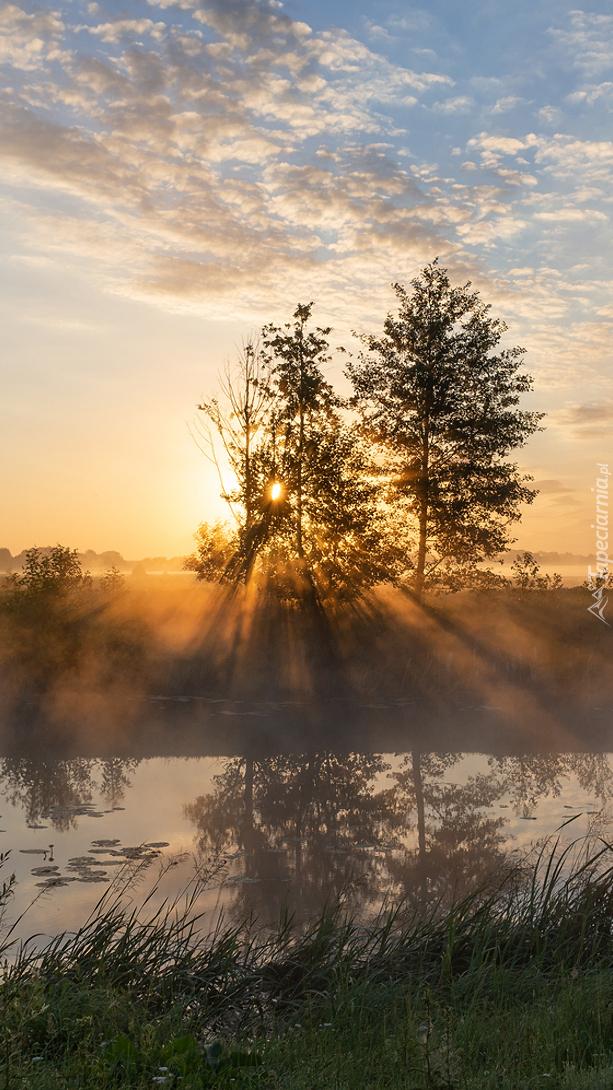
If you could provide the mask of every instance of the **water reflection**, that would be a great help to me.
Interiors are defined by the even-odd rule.
[[[401,857],[391,861],[391,871],[397,888],[409,901],[418,897],[421,902],[445,900],[454,894],[461,896],[478,886],[490,874],[499,868],[505,857],[504,817],[491,813],[491,806],[505,794],[505,778],[495,771],[470,775],[464,783],[449,782],[449,774],[462,758],[462,754],[437,754],[413,752],[405,757],[402,770],[396,773],[397,804],[406,814],[407,825],[415,832],[413,847],[409,844]]]
[[[185,814],[197,826],[199,850],[225,852],[234,863],[232,911],[239,916],[255,907],[266,919],[276,917],[285,899],[300,916],[310,917],[325,900],[344,894],[361,910],[401,897],[419,907],[466,894],[509,863],[509,818],[531,819],[541,799],[557,799],[572,777],[590,796],[601,821],[605,803],[613,797],[613,774],[605,754],[556,754],[481,758],[479,769],[466,773],[467,754],[413,752],[390,759],[376,754],[309,753],[299,756],[258,759],[252,756],[231,758],[214,780],[214,790],[185,805]]]
[[[12,806],[21,806],[25,812],[26,824],[31,828],[44,827],[42,821],[61,831],[76,827],[78,814],[67,812],[91,803],[95,791],[110,810],[119,806],[131,784],[131,776],[140,763],[138,758],[113,758],[106,760],[79,758],[68,760],[59,760],[18,757],[0,759],[0,780],[4,797]]]
[[[613,797],[613,774],[607,754],[591,753],[572,754],[549,754],[545,755],[489,757],[490,766],[497,769],[505,783],[510,802],[517,814],[526,819],[532,818],[539,801],[545,797],[559,798],[570,777],[574,777],[587,796],[584,802],[594,802],[597,813],[602,813],[604,807]],[[569,810],[577,810],[570,805]]]
[[[243,853],[234,909],[242,913],[256,900],[269,915],[278,915],[282,900],[290,893],[290,903],[300,906],[301,914],[314,915],[325,899],[334,899],[346,890],[359,891],[361,902],[371,902],[380,895],[382,885],[381,860],[376,848],[389,848],[388,840],[402,823],[392,787],[377,787],[376,782],[390,767],[381,755],[314,753],[301,756],[280,756],[258,760],[251,756],[228,760],[222,773],[215,777],[215,790],[185,807],[186,816],[197,826],[200,850]],[[256,882],[261,885],[256,898],[248,886]]]
[[[85,909],[86,888],[73,877],[74,859],[102,869],[99,878],[109,882],[126,859],[140,858],[139,851],[165,850],[185,860],[172,874],[178,888],[190,878],[191,852],[224,854],[226,864],[219,888],[211,889],[208,903],[237,917],[254,912],[265,922],[276,918],[286,901],[301,919],[315,916],[324,901],[346,897],[356,910],[367,914],[387,900],[404,899],[419,908],[466,894],[513,860],[512,851],[524,849],[580,812],[585,815],[571,827],[572,834],[607,832],[613,794],[613,771],[607,754],[563,753],[495,756],[415,749],[402,753],[342,752],[314,748],[301,754],[264,755],[255,751],[227,758],[86,759],[6,758],[0,761],[2,849],[13,849],[11,864],[18,871],[18,896],[25,901],[38,890],[33,869],[54,844],[54,876],[72,885],[59,889],[35,910],[37,927],[55,927],[44,914],[53,908],[61,926],[77,926]]]

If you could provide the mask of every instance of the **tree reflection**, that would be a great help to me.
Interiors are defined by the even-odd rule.
[[[216,779],[214,792],[185,807],[187,816],[198,826],[200,849],[230,852],[236,846],[244,862],[234,910],[245,911],[255,903],[274,915],[285,897],[307,917],[317,911],[325,898],[332,899],[350,890],[356,907],[375,906],[384,898],[424,901],[473,888],[505,858],[504,818],[487,812],[505,789],[504,779],[494,772],[470,777],[464,785],[444,781],[450,769],[461,760],[462,754],[408,754],[389,787],[382,778],[391,767],[380,754],[340,756],[328,753],[268,759],[235,758]]]
[[[198,828],[200,850],[229,851],[235,847],[243,854],[242,877],[248,882],[238,886],[235,909],[244,912],[256,901],[269,918],[276,916],[285,898],[305,917],[316,913],[325,899],[333,900],[342,895],[372,902],[379,897],[386,878],[384,863],[376,848],[389,848],[389,840],[402,826],[402,816],[397,809],[395,788],[378,783],[389,767],[381,755],[314,753],[298,756],[282,756],[258,760],[251,757],[229,759],[223,772],[215,778],[215,791],[185,807],[185,812]],[[257,880],[257,895],[248,883]]]
[[[501,778],[505,785],[505,791],[517,815],[528,818],[532,816],[539,801],[546,797],[558,798],[568,787],[568,779],[575,777],[581,789],[599,802],[602,810],[613,797],[613,773],[607,755],[602,753],[555,753],[553,754],[519,755],[489,758],[489,764]]]
[[[102,797],[110,808],[117,807],[124,799],[126,791],[132,784],[131,777],[140,763],[140,759],[134,758],[115,758],[97,761],[97,772],[99,779],[99,788]]]
[[[403,768],[395,774],[398,792],[398,804],[406,815],[406,822],[410,838],[403,856],[391,859],[389,865],[395,884],[408,900],[423,904],[465,895],[475,889],[506,860],[506,838],[503,832],[505,818],[489,813],[492,804],[500,798],[505,784],[496,773],[470,775],[464,784],[449,782],[448,774],[463,758],[463,754],[420,753],[416,751],[406,755]]]
[[[0,780],[3,795],[10,804],[23,807],[28,825],[40,824],[41,819],[61,831],[77,826],[77,817],[68,813],[54,814],[53,807],[73,808],[90,804],[95,791],[99,791],[105,801],[112,807],[118,805],[131,784],[130,775],[140,763],[138,759],[121,759],[99,760],[80,758],[65,760],[49,760],[26,757],[0,759]]]
[[[396,772],[382,755],[317,753],[260,759],[250,756],[228,760],[222,773],[215,778],[213,791],[185,807],[186,816],[197,826],[200,850],[225,852],[234,859],[236,888],[232,911],[243,914],[255,909],[269,919],[277,915],[285,898],[301,917],[311,916],[328,900],[344,895],[361,911],[377,905],[385,898],[404,899],[418,907],[449,900],[477,889],[493,873],[510,866],[508,823],[510,815],[530,816],[542,798],[559,796],[570,777],[603,803],[613,797],[613,773],[604,754],[559,754],[480,758],[482,769],[466,776],[463,753],[424,753],[417,751],[407,754]]]

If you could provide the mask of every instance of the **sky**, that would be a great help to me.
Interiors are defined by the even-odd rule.
[[[360,350],[351,332],[378,333],[395,302],[392,283],[408,284],[436,256],[457,284],[470,281],[508,326],[505,345],[522,344],[535,385],[524,406],[546,412],[546,428],[515,455],[541,492],[515,531],[519,548],[594,552],[593,489],[597,462],[613,462],[611,375],[613,256],[610,221],[613,192],[613,16],[604,2],[580,9],[552,0],[430,1],[427,6],[392,0],[290,0],[126,0],[125,4],[67,2],[49,5],[10,3],[0,7],[0,304],[2,308],[0,457],[4,472],[0,508],[0,545],[13,551],[57,542],[81,549],[117,549],[127,557],[186,553],[199,522],[225,516],[217,478],[190,435],[198,400],[214,391],[218,369],[262,323],[288,321],[297,303],[313,300],[316,323],[333,326],[332,344]],[[346,385],[339,356],[328,376],[341,390]]]

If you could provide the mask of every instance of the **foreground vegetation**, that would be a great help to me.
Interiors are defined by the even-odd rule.
[[[42,953],[26,945],[11,956],[0,986],[2,1011],[0,1085],[38,1087],[239,1087],[353,1090],[389,1087],[436,1090],[547,1085],[579,1090],[611,1086],[613,1075],[613,896],[608,849],[570,864],[574,849],[545,848],[532,872],[508,874],[446,910],[408,916],[399,911],[387,913],[366,928],[347,917],[340,906],[326,909],[312,925],[300,931],[285,917],[273,931],[260,929],[252,922],[207,936],[199,930],[195,891],[184,901],[153,910],[151,899],[139,910],[116,890],[106,896],[78,934],[59,936]]]

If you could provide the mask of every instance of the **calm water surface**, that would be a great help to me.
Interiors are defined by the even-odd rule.
[[[613,814],[613,755],[596,752],[501,756],[458,752],[342,753],[321,751],[294,755],[86,759],[39,759],[29,756],[0,758],[0,850],[12,853],[3,872],[17,875],[16,891],[4,921],[5,928],[26,911],[15,932],[22,937],[53,934],[77,927],[118,875],[140,868],[141,874],[129,894],[138,900],[162,869],[161,894],[172,896],[211,858],[219,859],[219,867],[200,902],[212,925],[221,909],[230,921],[254,911],[262,922],[273,921],[286,901],[301,919],[314,915],[326,900],[344,894],[363,915],[376,911],[386,897],[422,903],[469,891],[490,873],[573,818],[564,835],[608,834]]]

